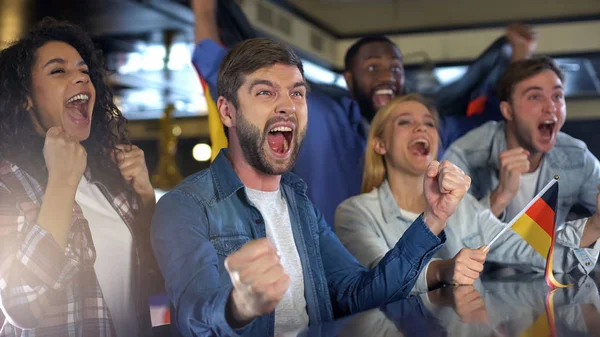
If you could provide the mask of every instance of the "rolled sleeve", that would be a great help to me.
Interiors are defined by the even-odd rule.
[[[396,246],[397,248],[401,248],[403,254],[415,268],[413,270],[410,276],[412,278],[417,277],[425,268],[425,267],[432,257],[442,246],[446,241],[446,235],[444,230],[439,235],[435,235],[427,226],[424,221],[421,214],[413,223],[398,242]]]
[[[435,235],[429,228],[424,221],[422,213],[413,223],[407,232],[414,228],[414,230],[420,232],[430,240],[423,242],[424,246],[428,251],[432,250],[436,248],[440,248],[442,244],[446,242],[446,236],[445,231],[441,231],[439,235]]]
[[[587,218],[567,222],[561,230],[557,231],[556,238],[556,242],[559,244],[570,248],[576,261],[578,266],[577,269],[584,274],[589,274],[594,269],[600,253],[600,240],[597,240],[592,246],[585,248],[580,248],[580,242],[587,222]]]
[[[28,222],[24,213],[17,206],[16,202],[7,189],[0,189],[0,295],[3,311],[14,325],[26,328],[34,327],[39,323],[38,319],[44,315],[48,301],[47,297],[50,291],[59,291],[69,284],[79,269],[79,262],[76,255],[70,245],[65,249],[61,248],[56,242],[51,234],[37,224]]]
[[[481,205],[485,209],[490,209],[491,211],[491,192],[490,192],[480,199],[478,200]],[[507,222],[506,219],[506,209],[504,209],[500,215],[500,216],[496,217],[501,221],[503,222]]]
[[[21,264],[25,268],[29,270],[41,281],[50,288],[56,290],[62,289],[72,278],[78,269],[79,263],[70,243],[64,250],[59,246],[49,232],[35,224],[28,232],[23,234],[24,238],[16,254],[16,258]]]

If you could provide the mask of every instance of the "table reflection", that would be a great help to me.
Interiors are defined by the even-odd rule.
[[[391,303],[380,308],[321,325],[311,327],[297,336],[338,336],[342,337],[365,336],[387,337],[396,336],[496,336],[500,337],[521,336],[600,336],[600,300],[597,283],[592,277],[586,275],[577,278],[567,275],[560,277],[559,281],[573,285],[569,288],[550,291],[542,275],[532,274],[522,274],[508,275],[497,274],[484,276],[472,286],[445,287],[431,292],[410,297],[402,301]]]

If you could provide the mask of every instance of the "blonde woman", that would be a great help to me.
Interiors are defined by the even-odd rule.
[[[362,194],[346,200],[338,207],[335,217],[335,230],[344,246],[366,267],[372,267],[391,249],[417,216],[424,211],[426,205],[423,190],[423,183],[428,163],[436,158],[439,144],[438,123],[438,114],[434,106],[421,96],[415,93],[393,99],[378,111],[372,122],[366,150]],[[484,209],[473,197],[467,195],[462,201],[456,212],[448,219],[446,228],[447,242],[436,254],[419,276],[413,292],[425,291],[443,284],[472,284],[483,270],[485,260],[528,271],[543,272],[546,260],[513,231],[507,231],[497,242],[486,255],[481,248],[503,229],[505,224],[499,221],[488,209]],[[559,232],[555,249],[554,271],[566,273],[578,269],[585,272],[584,259],[580,261],[571,248],[579,247],[580,237],[573,233]],[[598,250],[586,249],[593,258],[595,263],[598,257]]]

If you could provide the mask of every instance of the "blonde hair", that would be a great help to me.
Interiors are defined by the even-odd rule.
[[[434,104],[420,94],[413,93],[398,97],[393,99],[381,108],[377,112],[372,121],[367,141],[367,147],[365,153],[365,159],[361,193],[369,193],[374,188],[379,187],[384,181],[386,177],[386,169],[384,157],[376,152],[373,147],[374,140],[378,138],[383,138],[386,124],[387,125],[392,112],[398,104],[406,102],[417,102],[423,104],[433,116],[437,128],[439,124],[439,116]]]

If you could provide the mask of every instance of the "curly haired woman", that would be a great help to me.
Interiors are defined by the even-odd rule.
[[[147,263],[153,262],[149,246],[149,225],[155,205],[155,197],[142,151],[129,143],[125,131],[126,121],[113,101],[113,95],[107,84],[106,72],[100,52],[96,50],[89,36],[76,26],[48,18],[40,22],[25,36],[0,52],[0,305],[4,319],[0,316],[0,336],[143,336],[150,328],[148,307],[141,280],[147,281]]]

